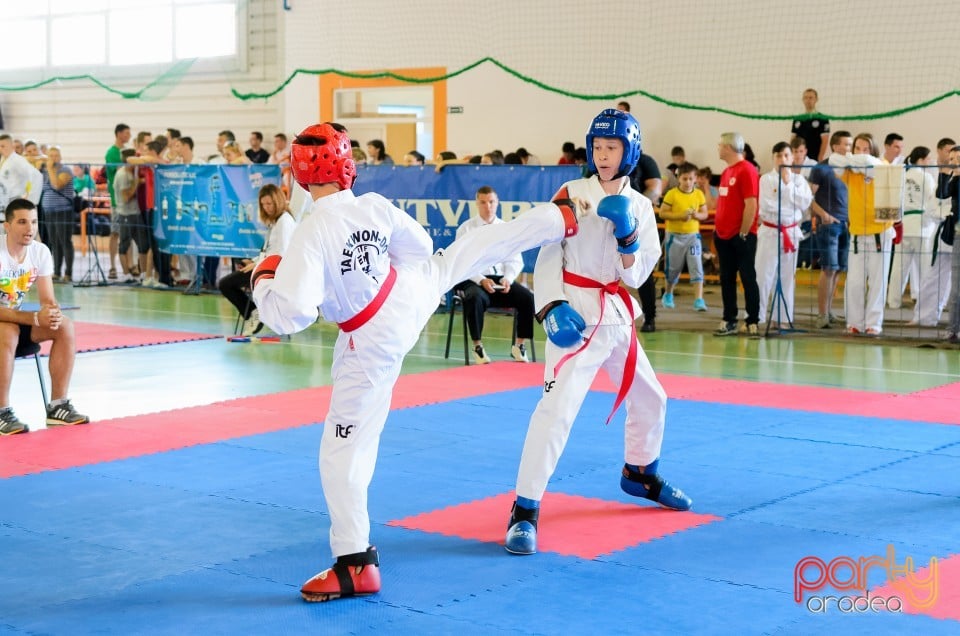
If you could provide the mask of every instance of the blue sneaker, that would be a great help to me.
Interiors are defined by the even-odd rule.
[[[659,460],[656,460],[646,467],[646,472],[641,473],[626,465],[622,468],[621,489],[625,492],[633,496],[649,499],[656,502],[665,508],[682,511],[690,510],[693,501],[678,488],[671,485],[660,477],[657,470]]]
[[[674,300],[673,293],[668,292],[664,294],[662,300],[662,304],[664,308],[674,308],[675,306]]]
[[[515,502],[513,507],[505,541],[505,548],[509,553],[519,555],[528,555],[537,553],[537,522],[539,514],[539,509],[529,509],[518,506]]]
[[[699,298],[694,301],[693,307],[696,311],[700,312],[704,312],[708,310],[706,303],[702,298]]]

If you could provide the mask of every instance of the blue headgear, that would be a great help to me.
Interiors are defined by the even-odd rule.
[[[623,142],[624,150],[617,177],[629,175],[638,163],[641,153],[641,136],[638,121],[629,113],[613,109],[605,109],[593,120],[586,136],[587,165],[590,172],[597,172],[593,156],[593,141],[595,137],[608,138],[618,138]]]

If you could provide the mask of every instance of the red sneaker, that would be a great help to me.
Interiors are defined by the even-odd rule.
[[[364,552],[340,556],[332,567],[319,573],[302,585],[301,594],[304,600],[310,602],[321,602],[354,596],[362,596],[380,592],[381,584],[378,554],[375,547],[371,546]]]

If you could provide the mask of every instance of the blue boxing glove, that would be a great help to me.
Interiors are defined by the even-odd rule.
[[[614,225],[614,235],[618,242],[618,251],[623,254],[634,254],[640,247],[636,220],[631,211],[632,204],[628,197],[621,195],[609,195],[602,199],[597,208],[598,216],[609,219]]]
[[[582,340],[582,333],[586,327],[586,323],[580,314],[564,301],[555,304],[547,311],[543,322],[544,328],[550,341],[556,345],[564,348],[578,345]]]

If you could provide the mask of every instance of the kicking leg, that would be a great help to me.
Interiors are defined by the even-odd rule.
[[[464,235],[433,256],[439,292],[444,293],[456,284],[477,274],[515,254],[549,243],[556,242],[576,234],[578,229],[577,219],[585,213],[580,204],[568,199],[535,207],[508,223],[489,224]]]

